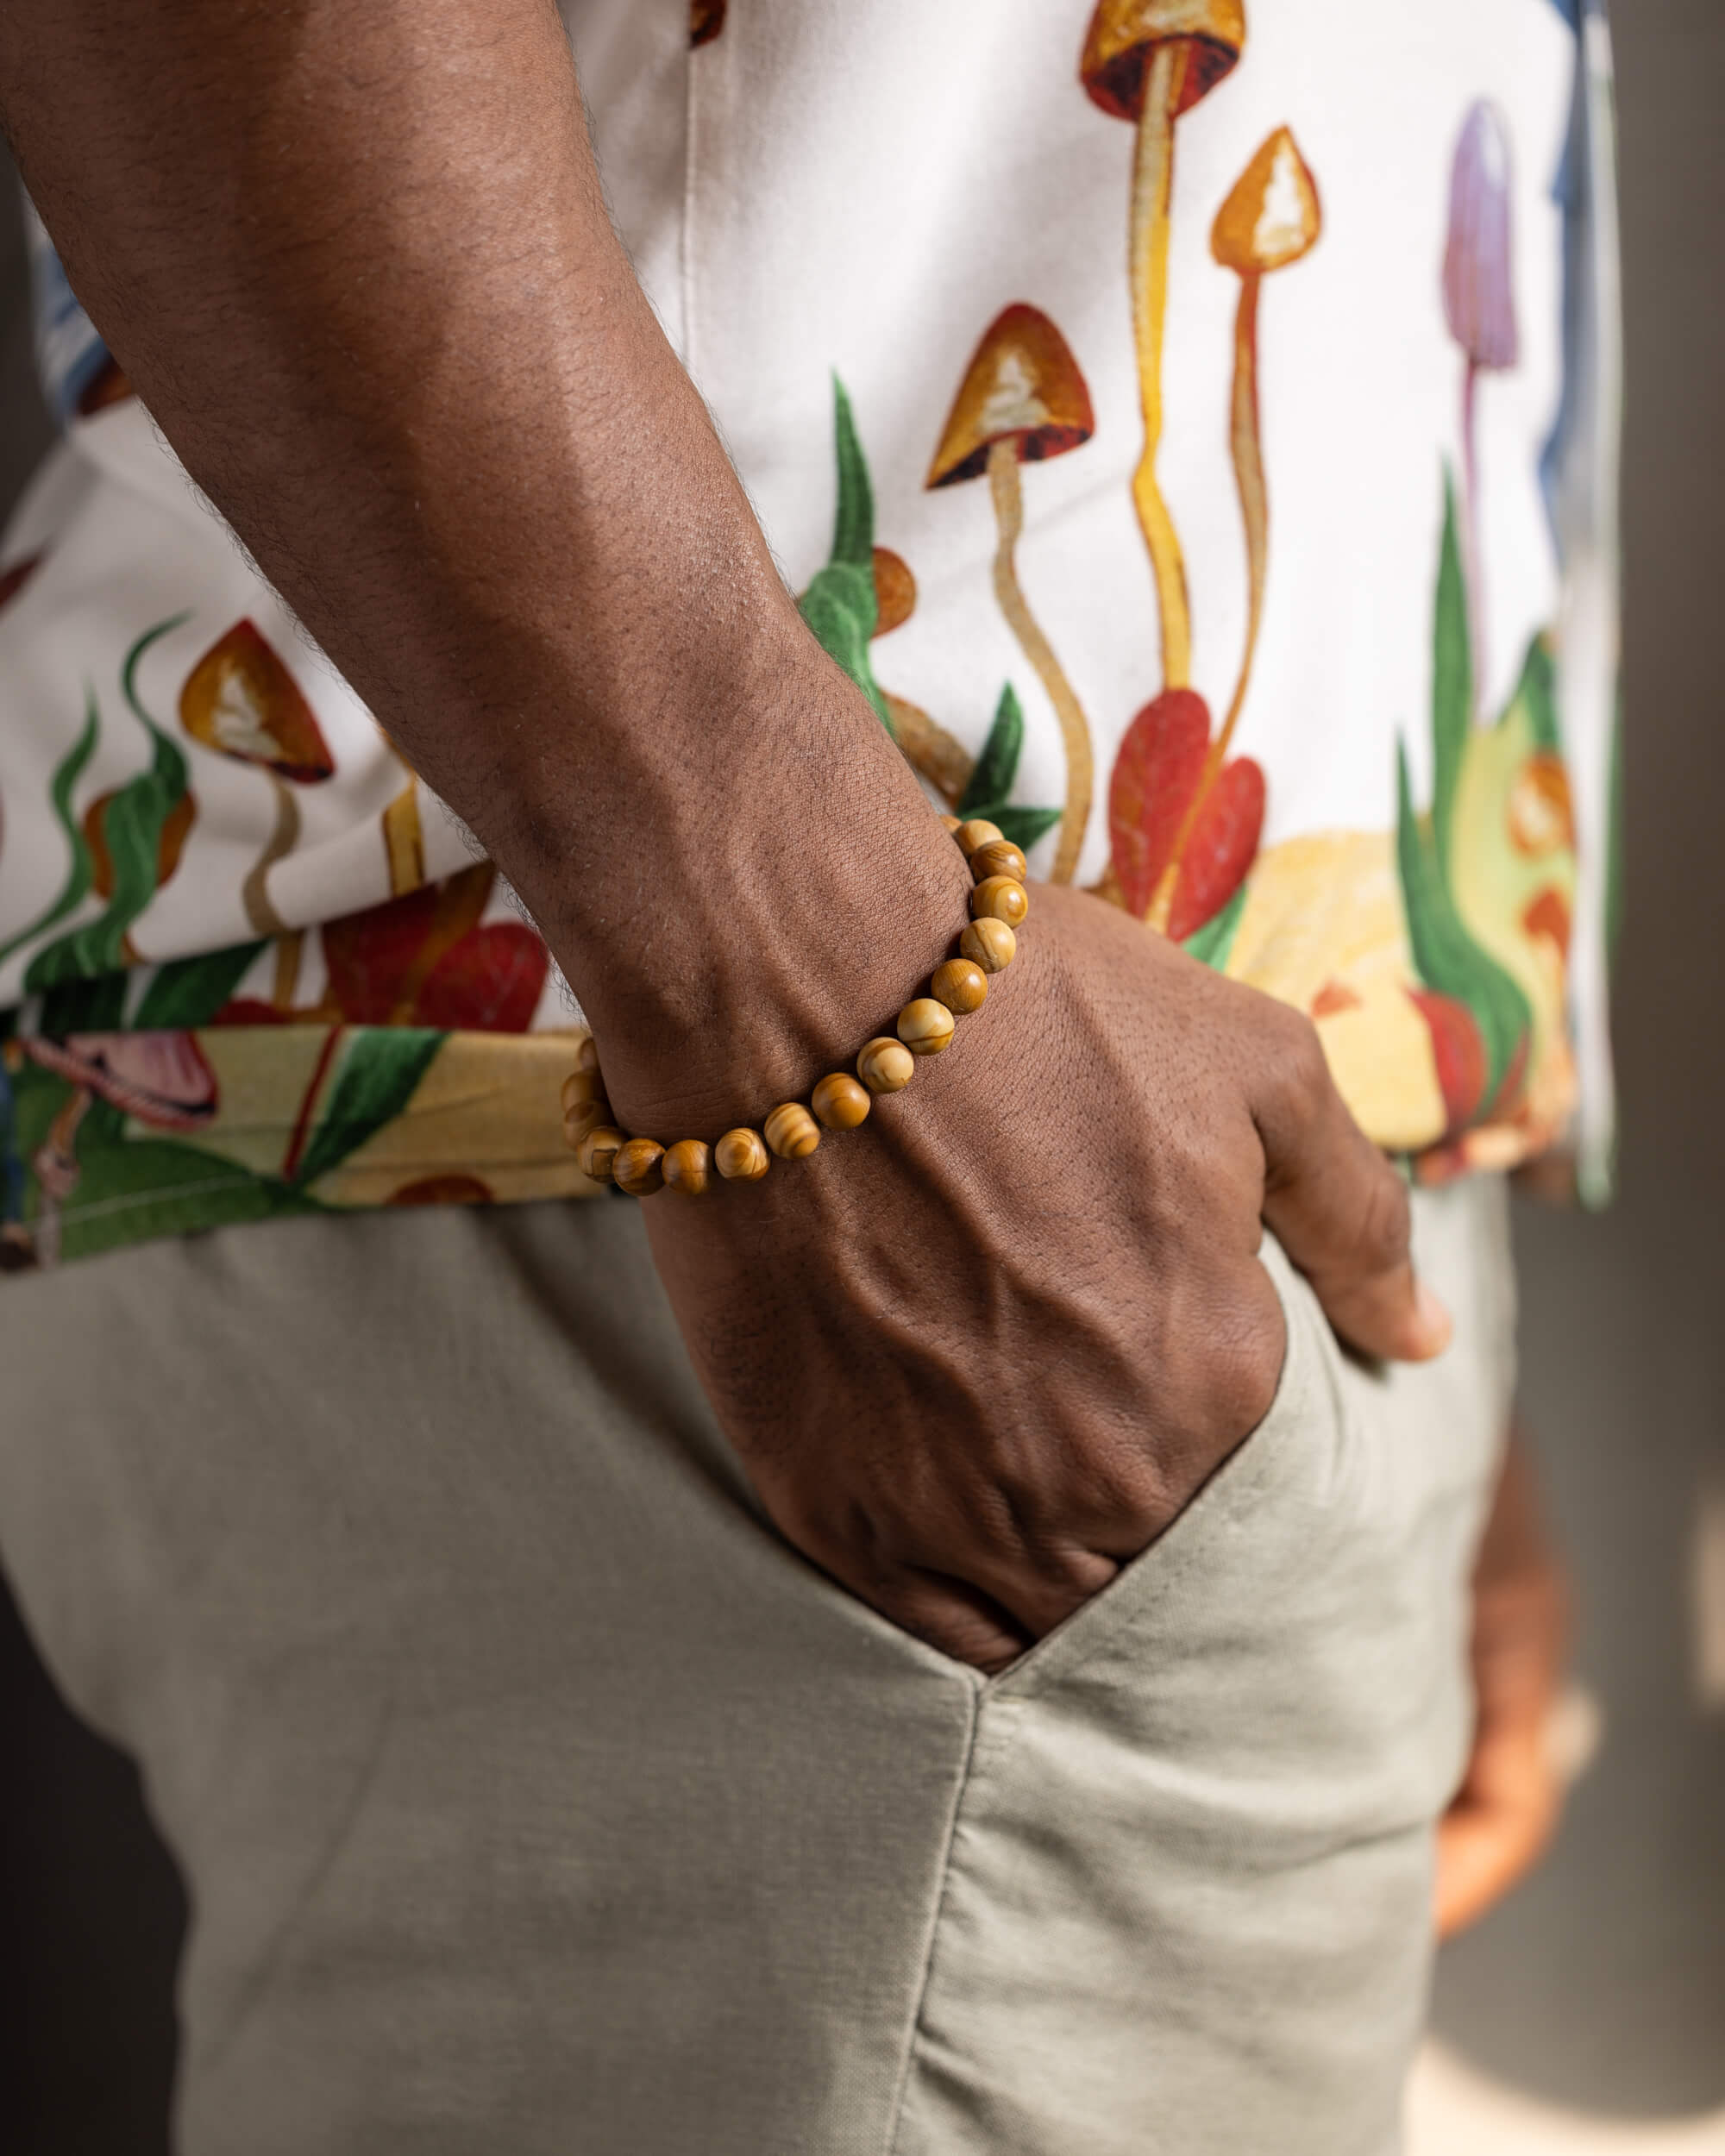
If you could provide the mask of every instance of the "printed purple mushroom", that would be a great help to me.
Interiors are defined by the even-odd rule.
[[[1159,607],[1164,686],[1185,687],[1190,678],[1190,617],[1182,552],[1157,479],[1157,462],[1164,419],[1161,380],[1167,293],[1175,125],[1181,116],[1202,99],[1236,65],[1246,40],[1243,0],[1099,0],[1089,25],[1079,72],[1088,95],[1104,112],[1137,124],[1138,135],[1130,211],[1129,267],[1145,444],[1133,486],[1134,504],[1151,561]]]
[[[60,1253],[62,1209],[82,1175],[76,1152],[77,1132],[93,1100],[101,1099],[126,1116],[153,1129],[182,1133],[200,1128],[215,1115],[218,1099],[217,1081],[193,1033],[181,1030],[71,1035],[63,1043],[28,1037],[17,1044],[29,1060],[66,1080],[74,1089],[55,1114],[33,1162],[41,1197],[34,1238],[36,1261],[45,1266],[55,1263]]]
[[[290,671],[253,622],[242,617],[197,662],[180,691],[179,715],[186,733],[209,748],[263,770],[273,788],[276,810],[273,830],[242,887],[248,921],[256,934],[279,939],[274,1005],[284,1011],[292,1005],[301,937],[275,909],[267,890],[270,870],[296,845],[301,817],[292,787],[325,782],[335,774],[335,763],[315,716]]]
[[[1506,121],[1495,105],[1481,100],[1470,108],[1457,143],[1452,166],[1448,225],[1442,278],[1444,307],[1449,331],[1465,356],[1462,417],[1465,468],[1464,559],[1471,628],[1473,685],[1476,699],[1483,686],[1486,666],[1484,596],[1478,530],[1476,404],[1478,378],[1483,372],[1508,371],[1518,363],[1519,343],[1513,286],[1511,154]]]
[[[1023,521],[1020,466],[1062,455],[1084,443],[1095,430],[1088,390],[1070,348],[1051,319],[1032,306],[1016,303],[1004,310],[983,335],[966,372],[925,484],[932,490],[988,475],[998,532],[994,580],[997,603],[1052,702],[1062,730],[1067,767],[1066,798],[1051,881],[1071,881],[1088,827],[1094,784],[1094,760],[1088,720],[1047,639],[1032,614],[1018,580],[1015,551]]]
[[[1255,153],[1217,213],[1210,235],[1213,257],[1242,279],[1235,329],[1230,441],[1246,542],[1249,611],[1241,664],[1233,694],[1147,915],[1151,925],[1166,932],[1187,843],[1226,761],[1248,688],[1261,623],[1267,576],[1268,498],[1263,458],[1258,380],[1258,317],[1261,279],[1302,259],[1315,244],[1321,233],[1321,212],[1314,180],[1287,127],[1276,129]]]

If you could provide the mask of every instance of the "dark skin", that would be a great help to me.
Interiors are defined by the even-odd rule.
[[[712,1138],[843,1067],[952,947],[969,879],[883,729],[805,631],[701,404],[648,308],[605,216],[563,33],[545,0],[9,0],[0,16],[0,116],[74,284],[155,420],[269,576],[434,787],[467,818],[531,908],[598,1031],[612,1101],[632,1131]],[[1094,899],[1038,888],[1017,963],[958,1041],[856,1134],[755,1186],[646,1201],[654,1253],[703,1384],[775,1520],[795,1545],[879,1610],[958,1658],[997,1669],[1092,1595],[1164,1528],[1268,1408],[1284,1352],[1280,1306],[1255,1252],[1266,1222],[1312,1280],[1338,1332],[1369,1354],[1421,1358],[1442,1350],[1448,1321],[1410,1269],[1405,1192],[1347,1115],[1305,1018],[1220,978]]]

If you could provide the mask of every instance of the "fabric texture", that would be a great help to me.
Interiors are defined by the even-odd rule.
[[[989,815],[1031,850],[1033,870],[1091,887],[1219,968],[1313,1014],[1342,1091],[1369,1133],[1433,1179],[1526,1158],[1573,1130],[1580,1063],[1589,1187],[1602,1188],[1610,1146],[1603,968],[1615,677],[1616,303],[1607,45],[1601,13],[1534,0],[1286,0],[1161,9],[1110,0],[875,0],[838,9],[797,1],[568,0],[605,185],[644,286],[712,410],[813,632],[861,686],[939,805]],[[568,1194],[576,1181],[557,1134],[555,1034],[574,1023],[543,946],[466,841],[198,498],[91,329],[39,234],[42,364],[67,436],[0,543],[0,1260],[16,1269],[188,1226],[310,1209]]]
[[[1513,1351],[1502,1190],[1489,1177],[1415,1196],[1419,1261],[1457,1315],[1455,1345],[1433,1366],[1374,1370],[1339,1352],[1305,1285],[1267,1248],[1289,1325],[1285,1373],[1270,1416],[1162,1539],[1073,1620],[992,1682],[902,1635],[798,1559],[765,1524],[710,1420],[654,1279],[638,1215],[624,1202],[281,1220],[200,1235],[15,1281],[0,1305],[9,1407],[0,1435],[0,1552],[47,1661],[77,1707],[141,1758],[150,1803],[191,1885],[177,2126],[183,2156],[453,2156],[478,2149],[601,2156],[1387,2156],[1427,1981],[1432,1825],[1458,1777],[1468,1733],[1466,1575],[1507,1411]]]

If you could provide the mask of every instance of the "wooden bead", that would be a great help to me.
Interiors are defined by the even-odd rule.
[[[885,1036],[875,1037],[866,1044],[856,1060],[857,1075],[869,1092],[875,1094],[895,1093],[907,1085],[914,1071],[914,1059],[908,1049],[898,1039]]]
[[[939,1053],[950,1044],[956,1029],[953,1014],[944,1004],[926,996],[910,1000],[899,1013],[896,1028],[900,1040],[918,1057]]]
[[[968,923],[959,937],[959,953],[988,975],[1000,973],[1011,963],[1016,953],[1016,937],[1013,929],[1005,921],[988,915]]]
[[[811,1104],[815,1118],[829,1130],[850,1130],[857,1127],[869,1115],[872,1103],[870,1094],[858,1081],[846,1073],[833,1073],[823,1078],[813,1089]]]
[[[691,1138],[676,1142],[665,1151],[661,1166],[665,1186],[691,1196],[701,1194],[708,1186],[712,1151],[704,1142]]]
[[[961,823],[953,833],[956,842],[967,858],[980,846],[1002,838],[1003,835],[998,826],[988,819],[973,818]]]
[[[714,1163],[720,1175],[728,1180],[759,1180],[769,1171],[771,1156],[760,1133],[751,1128],[739,1126],[725,1132],[714,1147]]]
[[[820,1144],[820,1130],[810,1112],[800,1103],[787,1102],[776,1106],[767,1117],[763,1126],[766,1142],[775,1154],[784,1159],[800,1159],[812,1153]]]
[[[593,1181],[602,1183],[612,1181],[615,1157],[626,1142],[625,1133],[613,1125],[602,1125],[588,1132],[577,1148],[577,1159],[581,1173]]]
[[[565,1143],[573,1150],[577,1148],[592,1131],[612,1122],[612,1112],[607,1102],[601,1099],[581,1104],[568,1111],[562,1118],[562,1131]]]
[[[979,883],[994,875],[1003,875],[1021,882],[1026,880],[1027,869],[1024,854],[1014,843],[1001,838],[978,847],[969,856],[973,879]]]
[[[1029,910],[1028,894],[1023,883],[1004,876],[993,876],[975,887],[970,897],[970,911],[975,918],[992,917],[1015,929],[1026,919]]]
[[[961,819],[954,814],[942,814],[939,818],[942,826],[950,834],[955,834],[960,827]]]
[[[631,1196],[645,1196],[661,1189],[663,1179],[662,1166],[665,1148],[649,1138],[634,1138],[626,1140],[618,1150],[613,1160],[613,1179],[618,1187]]]
[[[570,1112],[580,1106],[605,1098],[603,1083],[597,1072],[584,1072],[578,1070],[567,1076],[561,1087],[561,1103],[564,1112]]]
[[[599,1070],[596,1039],[590,1034],[577,1045],[573,1069],[577,1074],[598,1076]]]
[[[942,963],[935,971],[929,983],[932,997],[955,1014],[963,1015],[980,1008],[988,993],[987,981],[981,968],[967,959],[955,957]]]

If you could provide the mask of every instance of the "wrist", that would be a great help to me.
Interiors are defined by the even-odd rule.
[[[704,680],[699,730],[644,730],[610,767],[592,800],[565,824],[536,809],[543,867],[521,872],[507,861],[601,1044],[609,1094],[631,1128],[673,1127],[708,1135],[761,1117],[776,1100],[800,1097],[825,1070],[845,1068],[949,951],[966,918],[971,877],[918,784],[866,701],[808,639],[800,623],[791,649],[761,652],[739,681]]]

